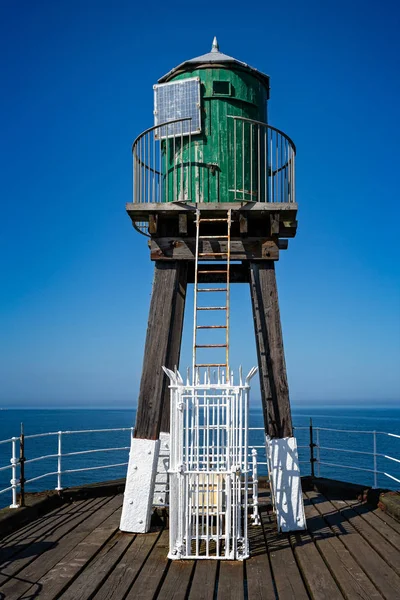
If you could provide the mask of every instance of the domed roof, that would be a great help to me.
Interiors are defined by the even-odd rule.
[[[227,68],[231,65],[250,72],[262,81],[265,86],[269,89],[269,76],[241,61],[225,54],[220,52],[218,42],[216,37],[214,37],[211,50],[210,52],[183,62],[158,80],[159,83],[163,83],[168,81],[179,72],[190,70],[194,69],[199,66],[205,66],[209,65],[217,67],[219,65]]]

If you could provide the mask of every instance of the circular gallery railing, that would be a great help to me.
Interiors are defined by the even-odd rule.
[[[201,137],[185,132],[184,124],[189,118],[179,119],[151,127],[139,135],[132,145],[133,169],[133,202],[137,204],[143,203],[188,202],[242,202],[295,203],[295,159],[296,149],[292,140],[283,132],[263,122],[237,116],[228,116],[226,128],[227,136],[220,136],[214,152],[206,151],[215,157],[215,162],[206,161],[203,155],[203,141]],[[148,224],[144,222],[137,222],[133,225],[142,233],[147,234]]]

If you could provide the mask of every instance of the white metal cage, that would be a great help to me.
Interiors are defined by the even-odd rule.
[[[239,385],[234,385],[232,376],[226,382],[223,375],[218,377],[216,383],[211,383],[209,374],[205,373],[204,383],[190,384],[184,383],[179,373],[164,369],[171,381],[171,448],[169,473],[170,481],[170,546],[169,559],[244,559],[249,556],[247,530],[249,458],[248,437],[248,413],[250,380],[257,370],[253,367],[243,383],[241,375]]]

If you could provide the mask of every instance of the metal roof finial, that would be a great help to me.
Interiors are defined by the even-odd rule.
[[[219,46],[216,35],[214,38],[212,44],[211,52],[219,52]]]

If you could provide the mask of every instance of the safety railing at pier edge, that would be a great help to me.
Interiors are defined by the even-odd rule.
[[[24,505],[25,495],[25,486],[48,477],[56,477],[56,490],[60,492],[63,488],[62,483],[62,475],[104,469],[110,469],[127,466],[128,461],[108,463],[98,465],[67,469],[63,468],[63,459],[68,457],[89,455],[95,453],[102,453],[122,451],[128,452],[130,448],[130,436],[127,441],[129,445],[117,447],[96,448],[69,452],[63,452],[63,440],[66,436],[99,433],[123,432],[127,430],[132,435],[133,427],[127,428],[118,428],[51,432],[29,435],[25,435],[22,428],[20,436],[0,441],[0,445],[11,444],[11,457],[9,465],[0,466],[0,471],[11,470],[10,486],[0,490],[0,495],[9,492],[12,498],[10,508],[17,508]],[[27,441],[40,438],[48,438],[55,437],[55,452],[30,458],[25,456],[27,452]],[[48,459],[56,460],[56,469],[29,478],[29,464]]]
[[[25,505],[25,486],[52,476],[56,483],[54,490],[61,492],[63,488],[63,475],[106,469],[114,469],[127,466],[133,427],[125,428],[93,429],[51,432],[29,435],[25,435],[22,426],[20,435],[0,441],[0,445],[10,445],[11,463],[0,467],[0,472],[11,471],[10,485],[0,490],[0,496],[9,492],[11,499],[10,508],[18,508]],[[105,434],[112,434],[117,432],[129,432],[126,446],[94,448],[69,452],[63,451],[63,441],[66,436],[75,436],[100,433]],[[100,465],[64,469],[65,458],[89,455],[96,453],[118,452],[124,450],[127,454],[127,460],[123,462],[113,463],[106,462]],[[252,461],[252,468],[250,474],[250,487],[253,492],[253,499],[249,501],[250,508],[257,506],[258,491],[257,466],[267,466],[266,460],[259,460],[257,453],[265,457],[265,444],[253,445],[249,446],[249,456]],[[29,446],[29,441],[41,438],[54,438],[54,452],[29,458],[33,449]],[[51,470],[29,478],[29,465],[48,459],[55,461],[55,468]],[[250,427],[248,431],[265,431],[262,427]],[[255,510],[253,519],[257,520],[257,508]]]
[[[392,456],[385,452],[379,452],[379,443],[381,438],[392,439],[400,439],[400,435],[376,430],[348,430],[313,426],[312,419],[310,419],[310,426],[294,427],[296,437],[298,437],[297,432],[303,430],[309,433],[309,443],[306,445],[298,445],[299,449],[309,449],[309,460],[299,460],[300,463],[310,463],[310,473],[312,477],[321,477],[321,467],[328,467],[332,469],[347,470],[373,474],[373,488],[378,488],[378,476],[381,475],[400,485],[400,452],[398,457]],[[347,438],[352,435],[363,436],[369,436],[370,450],[350,448],[321,444],[321,436],[328,434],[328,432],[341,435],[345,433]],[[342,453],[345,455],[354,455],[357,457],[367,457],[371,459],[371,467],[361,466],[360,465],[340,463],[327,460],[322,455],[329,453]],[[384,460],[386,465],[391,462],[399,464],[399,477],[395,476],[386,469],[378,468],[378,459]],[[335,478],[342,479],[339,475],[335,474]],[[400,440],[398,449],[400,450]]]
[[[128,455],[133,427],[126,428],[92,429],[72,431],[63,431],[25,435],[22,429],[20,435],[0,441],[0,447],[9,445],[9,464],[0,465],[0,472],[11,472],[10,485],[0,490],[0,495],[9,493],[11,498],[10,508],[17,508],[24,505],[25,487],[49,477],[53,477],[55,481],[55,490],[61,491],[63,487],[63,476],[68,474],[124,467],[128,464]],[[295,427],[295,434],[298,440],[298,447],[301,458],[299,462],[308,466],[312,477],[321,477],[321,470],[331,469],[329,474],[340,480],[340,473],[346,470],[372,474],[374,488],[382,481],[393,482],[392,487],[400,483],[400,451],[397,456],[382,450],[382,438],[393,441],[397,438],[400,450],[400,435],[381,431],[364,431],[314,427],[311,420],[309,426]],[[263,427],[249,427],[249,456],[251,467],[249,489],[253,496],[248,505],[253,511],[253,520],[257,520],[258,475],[266,473],[265,435]],[[115,447],[100,447],[69,452],[63,451],[63,440],[67,437],[98,433],[105,434],[112,434],[117,432],[127,432],[127,445]],[[105,453],[118,451],[126,453],[126,462],[106,462],[97,465],[66,469],[64,459],[71,457]],[[324,443],[323,437],[331,433],[342,435],[348,440],[349,436],[369,436],[370,449],[348,448],[344,444],[334,445]],[[32,456],[33,451],[30,441],[39,438],[54,438],[54,452],[40,456]],[[329,460],[325,460],[325,456],[336,452],[370,461],[370,466],[350,465]],[[55,468],[32,477],[30,465],[47,459],[54,460]],[[389,471],[389,468],[378,468],[378,461],[387,464],[393,463],[399,466],[398,476]],[[308,443],[303,443],[305,434]]]

